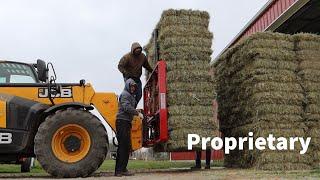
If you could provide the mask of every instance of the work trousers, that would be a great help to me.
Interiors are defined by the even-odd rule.
[[[212,149],[208,148],[206,150],[206,166],[210,166],[211,158],[211,150]],[[201,167],[201,157],[202,151],[196,151],[196,166]]]
[[[117,154],[116,161],[115,172],[124,172],[127,170],[127,166],[129,158],[129,156],[131,148],[131,126],[132,128],[131,122],[123,120],[117,120],[116,123],[116,135],[118,142]]]

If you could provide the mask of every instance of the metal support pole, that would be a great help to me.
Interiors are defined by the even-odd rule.
[[[154,49],[155,49],[154,54],[154,58],[155,62],[159,61],[159,47],[157,42],[158,36],[158,29],[155,29],[153,33],[153,37]]]

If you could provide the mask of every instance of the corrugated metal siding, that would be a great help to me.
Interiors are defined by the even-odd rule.
[[[252,22],[250,26],[248,26],[246,30],[241,34],[237,40],[233,42],[233,44],[237,42],[239,40],[256,32],[261,32],[266,30],[269,25],[270,25],[283,13],[292,5],[299,0],[274,0],[256,19]]]

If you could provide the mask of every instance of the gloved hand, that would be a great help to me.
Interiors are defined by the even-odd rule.
[[[142,119],[144,119],[144,115],[143,114],[139,112],[139,115],[138,116]]]

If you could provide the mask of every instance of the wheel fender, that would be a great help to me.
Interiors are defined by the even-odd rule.
[[[113,136],[112,141],[114,146],[117,147],[119,146],[118,142],[115,136],[114,138]],[[117,142],[116,143],[116,141],[117,141]]]
[[[79,108],[83,108],[87,110],[93,110],[94,108],[93,106],[86,104],[75,102],[70,102],[66,103],[63,103],[52,106],[44,111],[46,113],[50,113],[54,112],[58,110],[65,109],[71,107]]]

